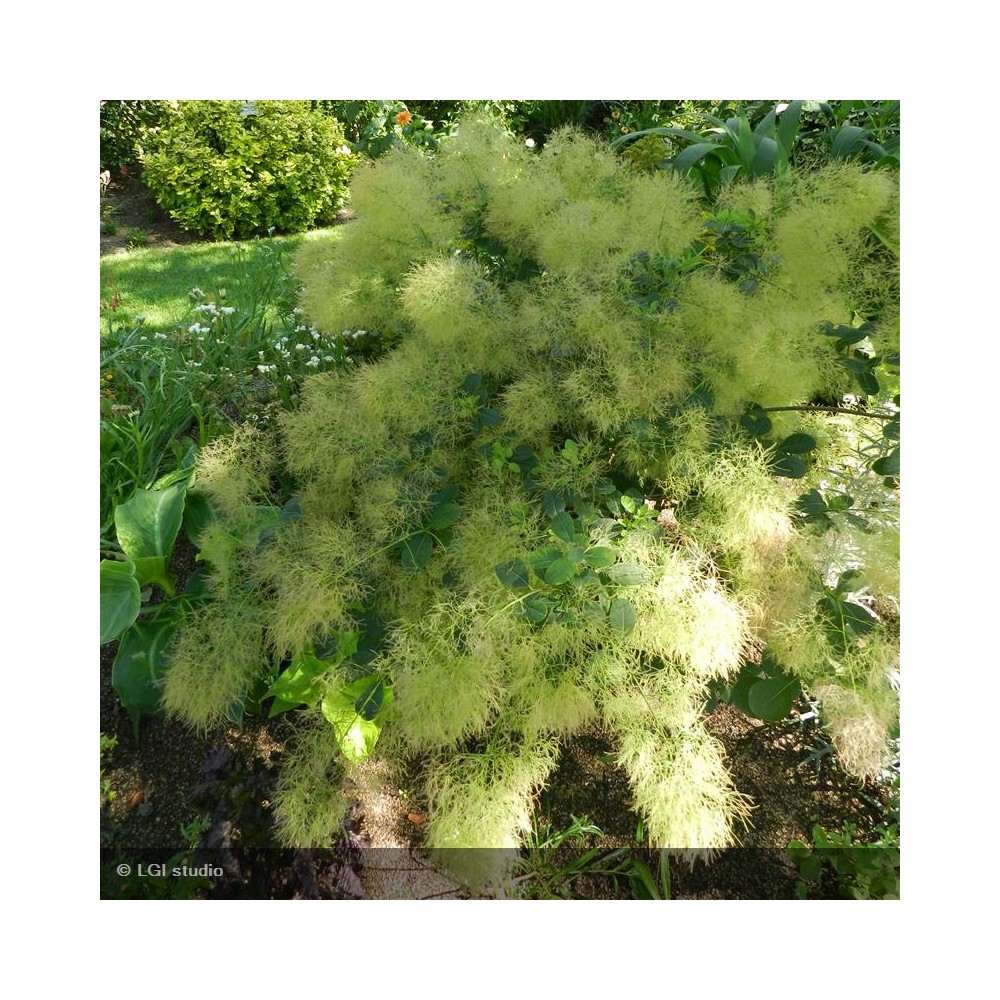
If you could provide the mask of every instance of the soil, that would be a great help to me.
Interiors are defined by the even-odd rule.
[[[248,716],[241,726],[225,726],[204,735],[160,718],[143,718],[138,738],[111,685],[117,642],[101,648],[101,732],[118,742],[102,759],[102,778],[112,796],[101,800],[102,898],[185,895],[202,898],[469,898],[469,891],[430,861],[420,848],[423,815],[408,789],[418,787],[418,774],[390,774],[384,762],[371,758],[354,776],[355,806],[339,840],[326,851],[280,851],[271,846],[270,798],[284,747],[294,730],[288,714],[269,721]],[[822,737],[812,724],[760,722],[723,703],[706,718],[709,730],[724,746],[736,788],[754,800],[751,826],[740,833],[741,847],[722,852],[712,863],[671,864],[673,898],[728,899],[792,898],[798,874],[785,849],[792,838],[809,843],[813,823],[837,830],[847,820],[867,835],[882,819],[886,793],[844,774],[831,754],[814,761],[811,747]],[[603,833],[553,851],[531,854],[536,871],[551,874],[594,846],[603,853],[624,848],[653,867],[656,858],[637,844],[638,816],[632,812],[628,779],[613,763],[613,739],[596,727],[580,733],[565,745],[558,768],[537,803],[536,822],[558,832],[584,816]],[[125,251],[137,245],[167,247],[196,242],[161,211],[137,178],[114,178],[102,198],[101,256]],[[628,881],[591,872],[572,879],[548,879],[556,894],[588,898],[633,898]],[[137,878],[135,868],[144,861],[197,868],[203,863],[225,871],[223,877]],[[170,566],[182,583],[194,568],[194,548],[180,538]],[[116,872],[123,860],[134,868],[128,878]]]
[[[113,178],[101,196],[100,256],[104,256],[141,247],[168,248],[197,242],[200,238],[183,230],[157,205],[153,196],[138,177],[127,175]]]

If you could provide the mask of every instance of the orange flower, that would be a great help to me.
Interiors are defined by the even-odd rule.
[[[404,110],[395,115],[395,120],[398,125],[404,126],[410,123],[413,118],[409,111]]]

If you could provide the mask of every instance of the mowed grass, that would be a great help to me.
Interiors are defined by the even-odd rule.
[[[116,329],[129,328],[135,325],[139,317],[144,317],[145,328],[153,332],[170,330],[190,320],[191,301],[188,296],[192,289],[199,288],[212,298],[218,298],[220,290],[225,289],[227,301],[239,300],[259,294],[260,268],[253,266],[254,259],[268,246],[283,255],[292,253],[304,241],[328,234],[330,230],[320,229],[304,234],[239,242],[198,243],[169,249],[145,248],[103,257],[100,264],[101,301],[108,304],[117,291],[119,304],[110,317]],[[102,308],[101,333],[108,331],[108,312]]]

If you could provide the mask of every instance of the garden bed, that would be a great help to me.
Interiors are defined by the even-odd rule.
[[[803,219],[777,210],[764,222],[755,208],[721,208],[706,222],[673,180],[641,178],[590,139],[570,137],[554,160],[512,144],[499,162],[523,161],[526,205],[545,170],[573,185],[599,162],[619,186],[599,207],[632,235],[648,196],[678,212],[678,244],[620,259],[557,198],[547,221],[512,204],[502,183],[459,227],[454,207],[428,195],[422,209],[449,238],[429,252],[423,216],[400,218],[392,194],[413,178],[437,191],[421,157],[365,172],[356,193],[367,219],[306,248],[290,270],[298,239],[198,246],[158,208],[138,178],[116,177],[101,195],[101,256],[129,253],[102,272],[102,572],[135,606],[101,628],[102,895],[213,898],[659,898],[689,898],[790,898],[805,891],[788,844],[843,830],[847,847],[880,839],[891,812],[886,776],[898,700],[898,589],[890,567],[898,465],[898,355],[875,353],[876,324],[842,325],[848,302],[830,302],[808,323],[788,302],[801,292],[819,253],[799,253]],[[851,307],[892,321],[894,257],[878,228],[893,205],[889,181],[837,167],[823,175],[838,199],[863,202],[854,252],[882,261],[887,291],[859,284]],[[431,861],[424,844],[523,842],[518,864],[489,889],[468,889]],[[362,295],[347,309],[345,274],[329,275],[335,241],[338,261],[369,277],[375,252],[388,295],[376,315]],[[183,592],[198,553],[179,533],[192,481],[190,534],[215,572],[208,591]],[[172,249],[160,267],[174,277],[143,299],[127,272],[153,273],[143,249]],[[762,388],[732,362],[753,347],[789,383]],[[718,844],[740,847],[664,863],[647,842]],[[469,128],[469,156],[494,157],[496,136],[483,121]],[[846,564],[824,544],[849,526],[862,569]],[[119,636],[138,652],[116,666],[133,688],[110,682]],[[143,863],[181,867],[182,879],[141,878]],[[807,876],[813,898],[858,888]],[[820,218],[826,204],[803,185],[796,196]],[[237,711],[275,699],[275,719]],[[347,465],[314,445],[346,442]],[[150,542],[137,543],[138,524],[149,504]],[[279,843],[327,843],[325,850],[277,849]],[[635,245],[660,247],[662,224]],[[851,418],[833,435],[827,409]],[[807,691],[822,697],[830,738]],[[157,603],[162,585],[171,603],[136,624]],[[504,241],[530,235],[520,258]],[[831,246],[847,237],[827,218]],[[718,407],[705,384],[731,393]],[[283,409],[280,447],[269,429]],[[669,334],[677,352],[651,350]],[[105,489],[105,470],[128,472]]]

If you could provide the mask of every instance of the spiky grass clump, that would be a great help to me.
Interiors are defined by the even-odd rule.
[[[402,147],[358,174],[353,202],[359,218],[328,244],[310,242],[298,262],[305,308],[315,324],[336,331],[352,325],[392,333],[398,346],[376,363],[309,380],[300,409],[282,420],[284,457],[297,482],[302,515],[263,544],[233,545],[218,533],[207,535],[222,595],[246,598],[237,643],[220,606],[185,629],[177,675],[190,695],[198,648],[210,659],[230,644],[246,651],[212,683],[215,706],[248,684],[251,638],[274,659],[312,652],[329,639],[380,620],[384,635],[374,660],[343,663],[342,680],[374,671],[393,687],[379,747],[385,754],[423,758],[430,803],[427,842],[438,850],[513,849],[528,826],[532,798],[555,765],[558,741],[598,718],[619,740],[620,758],[654,845],[710,851],[732,842],[747,812],[700,717],[709,681],[729,678],[765,648],[814,689],[831,682],[831,645],[815,610],[833,554],[795,524],[795,494],[777,483],[764,450],[737,427],[746,406],[802,405],[818,392],[843,391],[848,377],[819,324],[850,322],[858,303],[887,299],[857,280],[870,243],[865,229],[893,212],[892,184],[847,165],[788,179],[781,199],[765,181],[729,187],[718,207],[752,221],[755,252],[770,262],[767,280],[748,290],[726,271],[726,249],[708,229],[694,190],[672,173],[635,173],[601,144],[572,131],[558,132],[537,156],[487,121],[467,120],[436,158]],[[287,771],[277,810],[285,843],[313,844],[329,836],[342,802],[327,782],[338,752],[318,712]],[[893,646],[881,632],[839,659],[838,691],[858,689],[858,700],[828,693],[833,730],[854,747],[844,758],[860,769],[872,766],[875,722],[887,718],[879,674]],[[206,480],[230,524],[259,499],[270,467],[248,438],[238,438],[205,460]],[[199,720],[206,710],[174,696],[175,710]],[[804,425],[794,414],[773,423],[786,436]],[[469,863],[482,880],[488,853]],[[240,472],[214,473],[233,458]]]

